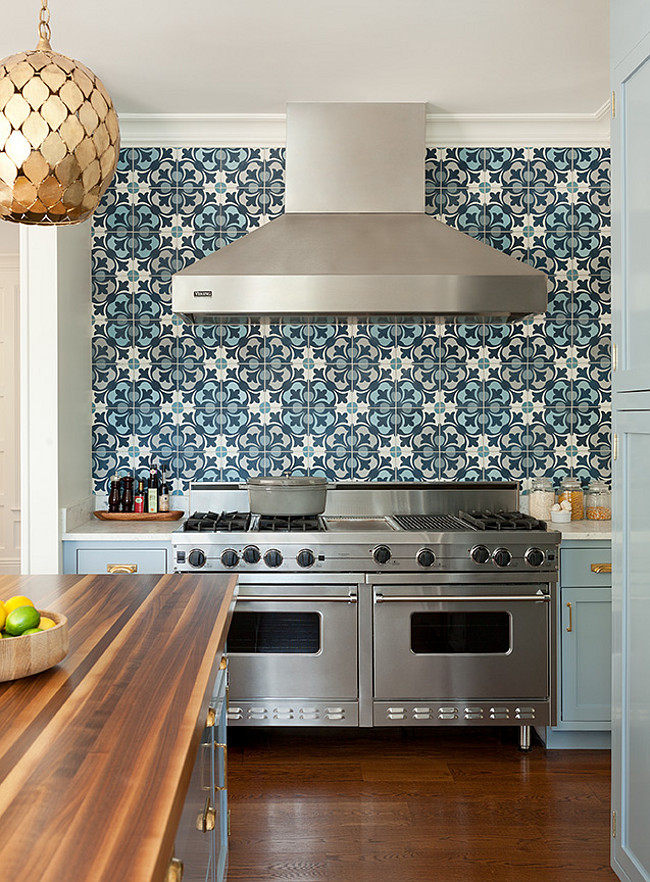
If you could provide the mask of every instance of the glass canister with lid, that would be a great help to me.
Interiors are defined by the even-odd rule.
[[[582,486],[579,480],[573,477],[567,477],[562,480],[559,490],[558,502],[569,501],[571,505],[571,520],[582,520],[584,517],[584,495]]]
[[[551,508],[555,502],[555,493],[552,479],[544,477],[538,477],[532,479],[529,497],[529,514],[533,517],[548,522],[551,518]]]
[[[593,480],[585,492],[585,503],[586,519],[591,520],[611,520],[611,494],[609,486],[603,481],[597,480]]]

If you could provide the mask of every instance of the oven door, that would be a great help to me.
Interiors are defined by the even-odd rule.
[[[231,702],[253,699],[281,698],[357,700],[357,681],[358,590],[356,584],[292,584],[288,582],[256,583],[242,581],[228,636],[227,647],[230,663],[230,690]]]
[[[460,698],[493,701],[548,699],[550,686],[549,661],[549,632],[550,598],[547,585],[444,585],[387,585],[374,588],[374,657],[375,699],[411,701],[430,699],[446,701]]]

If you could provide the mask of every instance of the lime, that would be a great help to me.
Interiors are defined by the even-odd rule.
[[[24,631],[23,631],[21,636],[29,635],[39,633],[41,633],[43,629],[42,630],[40,627],[30,628]]]
[[[21,606],[14,609],[8,614],[5,625],[6,632],[11,636],[18,636],[23,634],[26,630],[38,627],[40,620],[40,613],[32,606]]]
[[[35,607],[33,603],[28,597],[20,595],[16,595],[4,602],[5,611],[7,615],[12,611],[17,608],[25,606]]]

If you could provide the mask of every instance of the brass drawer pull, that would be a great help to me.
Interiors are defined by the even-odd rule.
[[[202,832],[208,832],[215,829],[216,817],[216,810],[211,806],[209,797],[208,797],[203,811],[197,815],[196,826],[197,831]]]
[[[572,632],[572,603],[568,601],[566,605],[569,611],[569,624],[567,628],[566,629],[567,632]]]
[[[165,882],[182,882],[184,871],[183,863],[180,859],[173,857],[170,862],[165,877]]]
[[[612,571],[612,567],[611,563],[591,563],[591,571],[596,574],[611,573]]]
[[[137,564],[107,564],[106,571],[110,574],[132,574],[137,573]]]
[[[215,743],[215,748],[219,748],[223,750],[223,767],[224,771],[223,778],[223,786],[215,785],[215,791],[219,792],[227,790],[227,745],[224,743]]]
[[[206,728],[210,728],[214,726],[216,721],[216,709],[213,707],[209,707],[207,713],[206,721],[205,726]]]

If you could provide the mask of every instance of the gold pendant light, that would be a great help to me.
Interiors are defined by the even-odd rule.
[[[74,224],[87,219],[94,211],[113,176],[118,158],[120,141],[118,119],[109,94],[94,73],[82,64],[51,49],[48,0],[41,0],[38,44],[35,50],[15,54],[0,61],[0,218],[16,223],[46,225]]]

